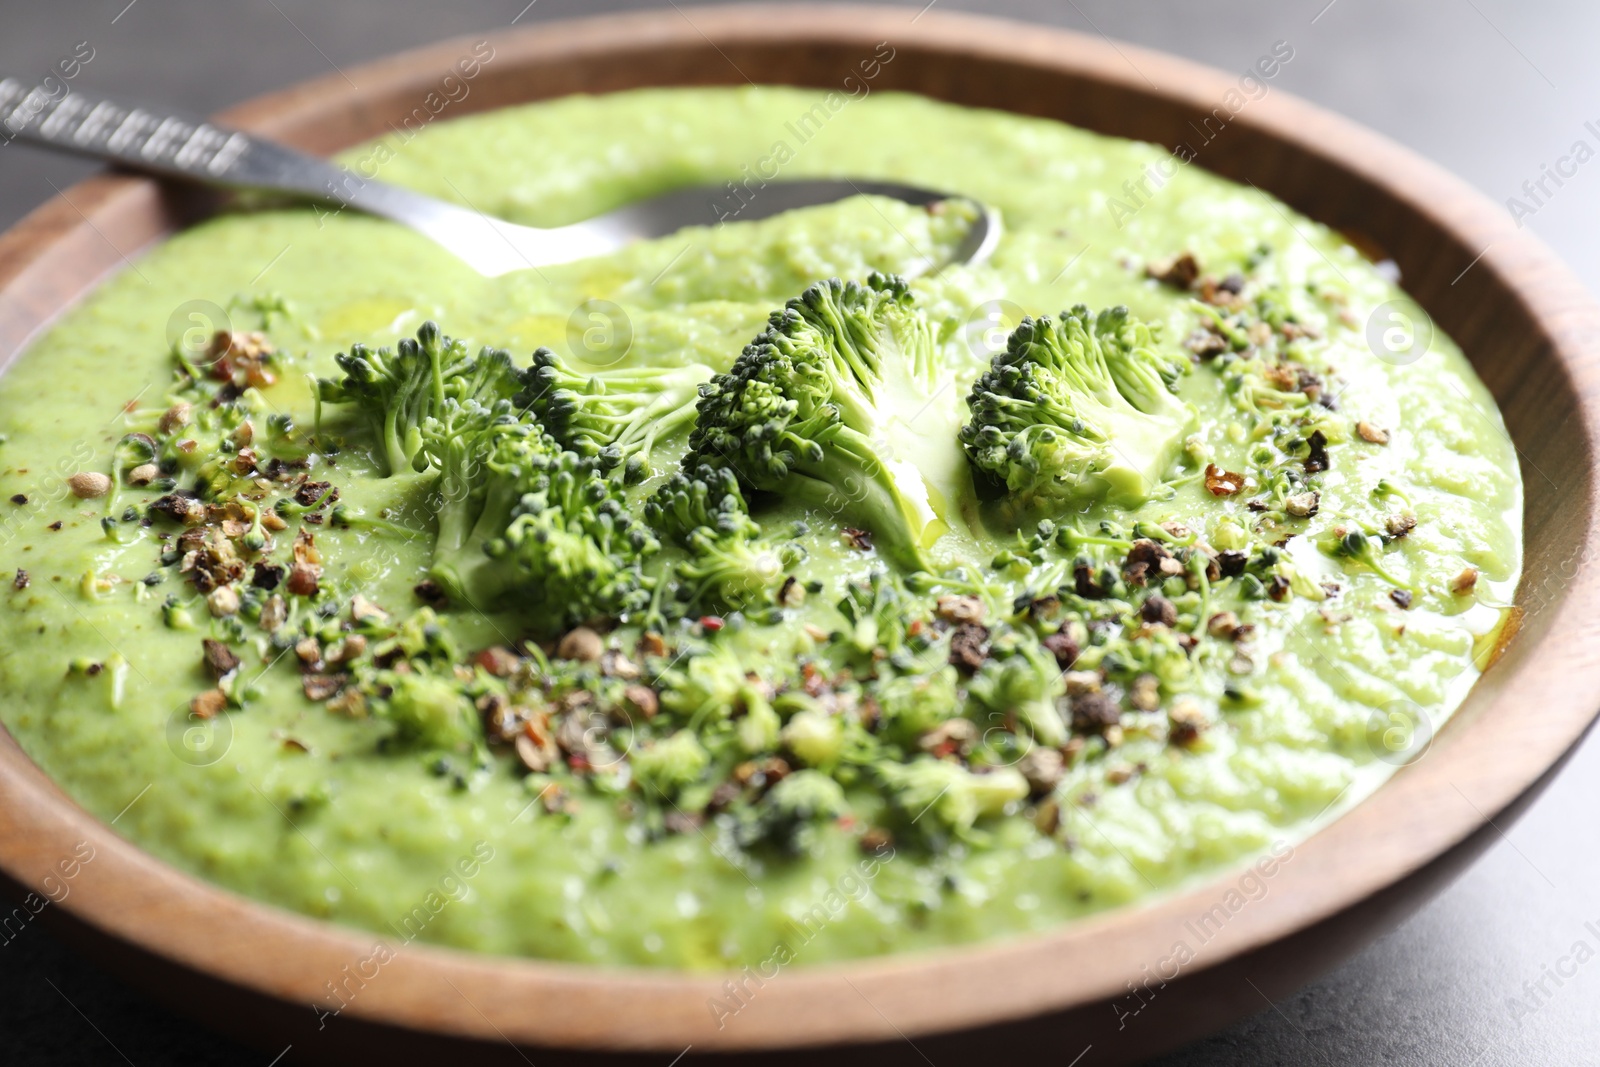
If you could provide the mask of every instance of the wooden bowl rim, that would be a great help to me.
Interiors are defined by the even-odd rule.
[[[1242,867],[1158,898],[1032,936],[884,958],[797,968],[762,982],[731,1024],[715,1028],[708,1002],[726,997],[725,975],[603,968],[483,955],[421,945],[404,947],[344,1010],[364,1021],[466,1038],[578,1049],[724,1051],[880,1041],[1007,1021],[1114,998],[1169,952],[1185,921],[1207,910],[1241,875]],[[1552,253],[1515,228],[1501,209],[1457,179],[1378,135],[1281,92],[1273,92],[1232,120],[1374,184],[1435,227],[1484,252],[1475,265],[1529,311],[1580,400],[1579,443],[1589,461],[1589,492],[1577,567],[1546,633],[1518,659],[1503,690],[1468,729],[1444,730],[1429,757],[1394,777],[1365,801],[1300,844],[1271,880],[1270,892],[1223,926],[1185,973],[1202,970],[1331,917],[1420,868],[1489,820],[1558,760],[1595,718],[1600,658],[1588,654],[1584,604],[1600,592],[1593,455],[1600,440],[1600,309]],[[304,918],[208,885],[141,852],[69,800],[5,733],[0,738],[0,871],[33,888],[82,840],[97,850],[59,906],[96,930],[178,965],[292,1004],[325,1001],[324,983],[371,955],[377,935]],[[751,5],[631,14],[558,22],[491,35],[500,65],[526,70],[547,59],[585,57],[594,64],[640,49],[679,51],[744,42],[870,46],[881,40],[950,58],[982,56],[1030,68],[1073,72],[1130,98],[1163,97],[1208,110],[1237,77],[1132,45],[974,15],[873,7]],[[422,91],[478,38],[464,38],[407,52],[258,98],[223,113],[223,121],[318,148],[317,114],[359,109],[380,90]],[[0,237],[0,299],[54,248],[87,236],[118,210],[159,210],[153,182],[104,175],[72,187]],[[1463,803],[1438,809],[1422,801],[1452,789]]]

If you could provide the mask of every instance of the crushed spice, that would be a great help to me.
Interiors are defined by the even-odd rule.
[[[1239,493],[1245,486],[1245,476],[1241,473],[1222,470],[1213,464],[1207,464],[1204,474],[1205,489],[1215,496],[1230,496]]]
[[[1323,431],[1319,429],[1313,432],[1308,439],[1308,455],[1304,462],[1304,468],[1307,473],[1316,473],[1328,470],[1330,465],[1329,456],[1327,450],[1327,438]]]
[[[202,652],[203,662],[213,678],[220,680],[235,671],[240,665],[241,661],[226,644],[211,638],[202,638]]]
[[[874,548],[873,535],[869,531],[852,527],[846,527],[841,531],[844,542],[854,549],[864,552],[870,551]]]
[[[1147,276],[1173,288],[1186,291],[1192,287],[1200,274],[1200,267],[1197,260],[1191,253],[1184,252],[1169,259],[1150,262],[1146,268]]]
[[[1356,432],[1362,440],[1372,444],[1387,445],[1390,440],[1390,435],[1387,430],[1379,428],[1364,420],[1356,423]]]
[[[951,633],[949,659],[951,664],[968,673],[975,673],[988,657],[990,632],[988,628],[976,622],[965,622],[956,626]]]

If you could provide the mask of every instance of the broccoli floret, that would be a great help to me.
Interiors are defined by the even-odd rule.
[[[825,773],[814,770],[800,770],[786,776],[763,796],[757,810],[759,838],[791,854],[801,854],[813,847],[820,825],[845,815],[847,808],[845,795],[841,786]]]
[[[1359,528],[1352,528],[1347,531],[1331,530],[1317,539],[1318,547],[1326,554],[1337,559],[1347,560],[1364,565],[1384,581],[1400,590],[1416,592],[1416,587],[1385,568],[1382,556],[1387,543],[1381,535],[1369,533]]]
[[[419,328],[415,339],[405,338],[394,348],[371,349],[358,343],[334,358],[345,376],[340,380],[318,379],[317,398],[320,402],[356,405],[365,415],[379,440],[390,475],[417,468],[425,421],[442,413],[447,398],[476,399],[486,404],[513,396],[522,383],[507,352],[485,348],[474,358],[463,342],[444,336],[436,323],[428,321]]]
[[[604,474],[596,460],[579,457],[573,452],[520,447],[501,472],[484,463],[490,479],[513,478],[524,488],[501,535],[482,542],[485,564],[456,569],[452,578],[477,606],[508,601],[519,607],[541,607],[541,614],[560,625],[600,618],[620,618],[645,607],[650,599],[650,584],[641,565],[660,545],[645,525],[632,518],[619,486]],[[478,540],[476,528],[462,554],[471,555],[471,545]]]
[[[809,708],[794,715],[783,728],[781,738],[785,746],[807,766],[827,768],[837,763],[844,750],[844,724],[840,718],[820,708]]]
[[[461,401],[472,399],[491,407],[497,401],[514,398],[525,385],[528,371],[518,369],[509,351],[485,346],[473,358],[442,361],[441,366],[443,396]]]
[[[657,681],[662,707],[676,716],[685,719],[692,730],[704,730],[711,724],[737,716],[737,738],[744,751],[751,754],[769,750],[779,741],[780,720],[770,701],[771,688],[750,672],[732,646],[716,643],[666,671]]]
[[[459,649],[435,612],[429,607],[417,609],[396,624],[378,621],[367,624],[367,636],[376,639],[371,648],[371,660],[378,662],[401,658],[412,661],[422,658],[436,664],[450,664],[459,660]]]
[[[430,574],[448,593],[480,608],[499,599],[516,577],[493,566],[486,553],[487,545],[505,535],[524,493],[532,488],[536,469],[561,454],[555,442],[516,418],[508,401],[501,400],[490,408],[474,400],[463,401],[447,400],[440,415],[425,422],[421,455],[440,472],[431,500],[438,524]]]
[[[392,723],[399,739],[426,748],[468,752],[481,740],[481,731],[473,702],[453,674],[438,674],[424,664],[412,663],[410,671],[377,670],[362,686],[368,692],[375,717]]]
[[[760,814],[764,837],[794,852],[802,851],[814,837],[816,824],[841,817],[848,810],[843,788],[825,773],[814,770],[799,770],[787,776],[765,794],[760,803]]]
[[[970,477],[955,438],[961,415],[929,320],[918,311],[904,279],[875,273],[863,284],[835,279],[816,284],[771,316],[767,328],[744,350],[730,370],[702,386],[686,470],[702,463],[732,469],[746,488],[773,492],[867,528],[908,566],[927,568],[927,549],[956,521],[956,511],[971,492]]]
[[[691,607],[740,610],[773,604],[789,570],[805,558],[804,548],[792,540],[769,539],[750,515],[736,476],[729,470],[702,464],[691,471],[679,471],[661,485],[644,506],[646,523],[684,547],[689,555],[676,565],[680,600]]]
[[[640,784],[647,798],[654,800],[660,797],[672,798],[683,788],[698,781],[710,765],[710,758],[691,729],[683,729],[662,740],[639,747],[631,756],[632,779]]]
[[[669,477],[644,504],[645,520],[662,535],[684,544],[699,530],[743,538],[760,535],[759,527],[751,517],[737,477],[732,470],[707,464],[699,464],[692,468],[686,467]]]
[[[1066,727],[1056,702],[1066,691],[1061,670],[1052,656],[1029,642],[1018,646],[1014,654],[1005,658],[988,660],[971,682],[970,693],[977,701],[1003,722],[1014,717],[1017,732],[1025,732],[1042,745],[1056,747],[1066,742]]]
[[[679,597],[686,605],[712,607],[728,610],[745,610],[773,603],[791,568],[805,558],[805,550],[793,541],[773,543],[761,538],[717,535],[705,527],[692,533],[687,545],[689,556],[677,564],[675,572],[680,582]]]
[[[512,400],[527,390],[534,370],[519,372],[507,351],[487,348],[468,358],[465,346],[442,335],[434,323],[424,323],[416,340],[402,341],[395,351],[356,348],[338,359],[346,374],[342,382],[319,381],[320,399],[359,404],[377,428],[391,471],[436,469],[439,476],[430,502],[438,527],[430,575],[452,596],[480,610],[502,607],[528,608],[551,628],[602,617],[620,617],[647,604],[651,591],[641,563],[660,546],[647,527],[632,518],[621,486],[606,475],[607,461],[599,454],[585,456],[566,449]],[[340,521],[382,528],[378,521],[343,512]]]
[[[874,692],[883,720],[885,733],[903,744],[911,744],[924,734],[960,713],[962,702],[956,669],[947,665],[927,674],[891,674],[880,681]]]
[[[1197,419],[1194,408],[1174,395],[1174,382],[1188,367],[1187,359],[1157,350],[1153,330],[1120,306],[1093,315],[1081,304],[1055,318],[1025,319],[1011,335],[1006,348],[975,383],[967,400],[972,420],[960,429],[960,438],[973,465],[1006,486],[1018,511],[1063,508],[1102,497],[1122,506],[1137,507],[1153,494]]]
[[[514,397],[518,406],[532,411],[546,431],[566,448],[586,457],[602,457],[607,466],[623,465],[628,481],[636,481],[647,473],[649,457],[657,442],[684,428],[694,417],[700,384],[711,378],[712,370],[704,366],[625,368],[601,370],[587,376],[570,371],[549,348],[535,350],[530,368],[523,373],[523,389]]]
[[[925,757],[903,764],[886,762],[878,767],[879,774],[890,791],[895,805],[914,822],[929,817],[959,834],[967,833],[981,816],[1002,814],[1007,804],[1028,797],[1029,786],[1022,774],[1013,767],[998,768],[987,773],[974,773],[956,763]]]
[[[313,450],[310,442],[296,435],[296,427],[292,416],[287,413],[271,413],[267,419],[267,431],[265,438],[257,441],[256,450],[268,460],[275,459],[288,464],[298,463],[308,458]]]
[[[852,646],[860,653],[875,657],[881,654],[893,655],[904,647],[912,608],[900,586],[884,568],[877,568],[864,579],[847,583],[844,596],[836,606],[850,626],[847,635]]]
[[[834,780],[822,772],[811,770],[800,770],[786,777],[768,792],[762,803],[776,813],[800,820],[809,820],[815,818],[835,818],[843,814],[846,806],[843,790]]]

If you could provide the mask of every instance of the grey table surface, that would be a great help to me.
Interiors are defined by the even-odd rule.
[[[1583,169],[1537,206],[1520,189],[1582,141],[1600,147],[1584,123],[1600,119],[1600,70],[1591,53],[1600,35],[1600,5],[1573,0],[1233,0],[1188,4],[1117,0],[933,0],[943,9],[963,8],[1077,29],[1177,53],[1225,69],[1243,70],[1276,41],[1290,41],[1296,54],[1274,85],[1367,124],[1461,175],[1499,202],[1515,196],[1536,209],[1525,225],[1564,257],[1592,289],[1600,282],[1600,167]],[[1581,1064],[1600,1062],[1600,967],[1582,965],[1600,944],[1584,925],[1600,918],[1600,851],[1591,848],[1600,800],[1600,737],[1590,736],[1534,805],[1448,890],[1330,974],[1248,1019],[1160,1061],[1162,1065],[1372,1063],[1419,1065]],[[223,5],[200,0],[0,0],[0,71],[37,76],[84,40],[95,50],[78,83],[86,90],[209,111],[291,82],[445,37],[605,11],[669,6],[672,0],[271,0]],[[273,1054],[241,1048],[161,1011],[56,943],[47,929],[31,927],[0,950],[0,1058],[9,1064],[267,1064]],[[0,229],[94,169],[82,163],[11,145],[0,153]],[[910,0],[908,18],[928,1]]]

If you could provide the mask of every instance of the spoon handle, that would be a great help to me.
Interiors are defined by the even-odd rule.
[[[62,150],[142,171],[225,187],[287,193],[346,206],[415,226],[419,218],[460,210],[423,195],[357,175],[345,167],[207,120],[98,98],[57,82],[55,91],[11,77],[0,79],[0,148],[14,140]]]
[[[59,84],[56,94],[14,78],[0,79],[0,141],[14,139],[63,150],[142,170],[223,186],[274,189],[327,198],[335,197],[342,169],[315,158],[211,122],[96,98]]]

